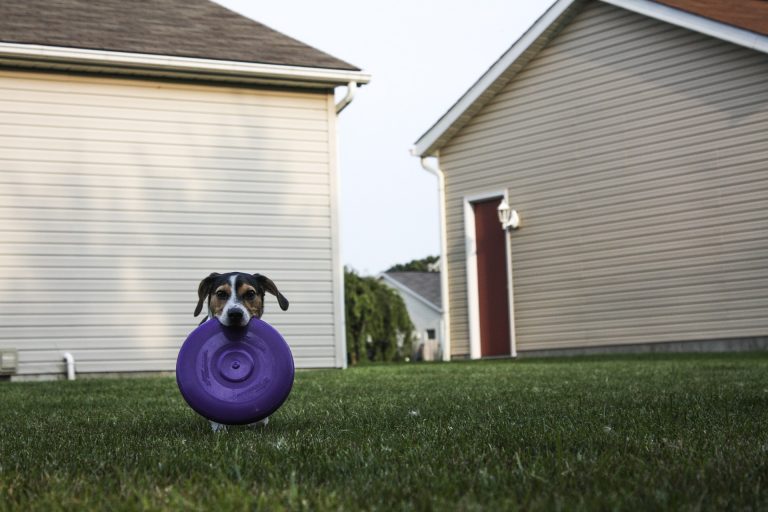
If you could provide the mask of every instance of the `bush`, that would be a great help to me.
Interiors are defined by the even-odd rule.
[[[352,365],[369,361],[401,361],[411,352],[413,326],[403,301],[397,292],[383,284],[377,278],[360,276],[351,269],[345,269],[345,308],[348,363]]]
[[[438,266],[439,260],[439,256],[428,256],[422,259],[413,260],[404,264],[397,264],[389,268],[386,272],[435,272],[440,267]]]

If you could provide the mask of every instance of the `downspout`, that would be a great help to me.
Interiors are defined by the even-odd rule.
[[[337,115],[341,113],[352,101],[354,98],[356,90],[358,86],[357,82],[351,80],[347,85],[347,91],[345,97],[337,103],[335,109]]]
[[[340,305],[334,307],[334,321],[340,332],[339,336],[343,342],[346,338],[346,325],[344,285],[345,274],[343,264],[341,260],[340,235],[340,204],[341,198],[339,170],[337,156],[336,124],[338,116],[351,102],[354,98],[358,83],[353,80],[348,82],[345,96],[335,106],[335,115],[331,114],[329,108],[331,161],[332,161],[331,172],[332,179],[331,204],[331,220],[334,232],[332,236],[333,244],[333,257],[336,261],[334,272],[339,277],[334,279],[334,294]],[[337,348],[337,362],[340,368],[346,369],[348,365],[347,360],[346,341]],[[329,107],[334,98],[329,98]]]
[[[513,277],[512,273],[513,269],[512,263],[511,238],[511,228],[504,227],[506,258],[507,287],[508,293],[508,308],[509,330],[511,350],[510,354],[512,358],[517,358],[517,344],[515,318],[514,295]]]
[[[440,260],[441,298],[443,313],[443,361],[451,361],[450,313],[448,287],[447,243],[446,220],[445,187],[445,180],[443,172],[438,165],[430,166],[427,161],[428,156],[420,156],[421,165],[424,169],[437,177],[438,181],[439,210],[440,238]]]
[[[75,361],[73,355],[69,352],[63,353],[63,358],[66,363],[67,367],[67,380],[71,381],[75,380]]]
[[[498,207],[499,216],[504,234],[505,240],[505,251],[507,282],[509,330],[511,354],[512,359],[517,357],[517,343],[515,317],[513,273],[511,237],[511,233],[520,228],[520,217],[518,213],[515,209],[510,209],[509,204],[508,190],[505,189],[502,201]]]

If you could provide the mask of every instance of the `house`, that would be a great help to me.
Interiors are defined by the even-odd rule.
[[[416,142],[413,152],[440,181],[445,314],[450,358],[608,351],[768,349],[768,56],[768,1],[740,0],[725,2],[678,0],[556,0],[535,24]],[[517,213],[518,229],[501,228],[499,213]]]
[[[281,331],[293,349],[296,367],[342,367],[346,364],[343,319],[343,274],[339,251],[338,185],[336,119],[357,85],[367,83],[369,76],[358,68],[206,0],[158,0],[150,2],[8,0],[0,3],[0,286],[0,344],[5,370],[19,379],[64,375],[64,353],[73,358],[78,373],[172,372],[180,344],[201,319],[193,317],[199,281],[213,271],[239,270],[260,273],[272,278],[292,304],[284,314],[268,294],[265,319]],[[334,101],[334,88],[348,86],[350,95],[338,105]]]
[[[424,272],[414,271],[396,272],[390,271],[379,274],[379,279],[385,284],[397,291],[403,300],[414,327],[414,338],[412,359],[430,361],[442,359],[443,334],[444,330],[442,311],[442,299],[440,289],[440,272]]]

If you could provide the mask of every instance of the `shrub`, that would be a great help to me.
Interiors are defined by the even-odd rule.
[[[402,361],[411,351],[413,326],[402,298],[392,289],[383,284],[376,278],[359,276],[354,270],[345,269],[345,306],[347,349],[348,362],[352,365],[368,361]]]

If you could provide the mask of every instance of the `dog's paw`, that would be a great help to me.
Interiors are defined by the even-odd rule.
[[[210,425],[213,432],[216,433],[221,432],[225,432],[227,429],[227,425],[218,423],[213,421],[209,421]]]
[[[253,428],[263,428],[267,426],[269,422],[269,417],[267,417],[257,422],[249,424],[248,427]]]

